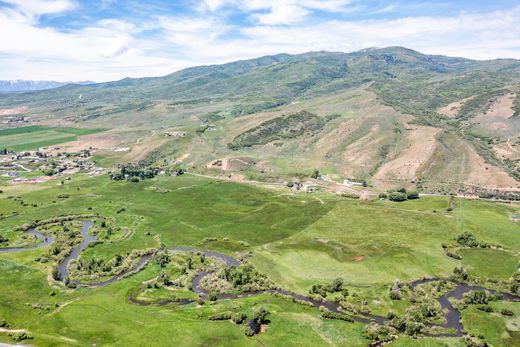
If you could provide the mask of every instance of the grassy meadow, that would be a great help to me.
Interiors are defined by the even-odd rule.
[[[447,197],[426,197],[401,203],[382,201],[358,201],[322,194],[318,200],[311,194],[291,195],[286,191],[205,178],[189,174],[178,177],[158,177],[137,183],[110,181],[106,176],[94,177],[76,175],[62,185],[53,181],[41,184],[2,187],[0,198],[0,234],[14,241],[24,236],[14,228],[24,223],[66,214],[98,214],[110,218],[119,227],[130,231],[124,238],[89,247],[81,255],[82,259],[108,259],[132,250],[158,247],[161,242],[169,247],[188,246],[230,254],[251,253],[251,263],[280,287],[306,295],[313,284],[327,283],[339,277],[344,279],[346,288],[364,298],[373,313],[384,315],[389,311],[404,312],[410,300],[389,300],[388,288],[397,279],[405,281],[427,277],[448,277],[457,265],[465,265],[470,273],[498,280],[508,278],[516,271],[520,249],[520,227],[508,218],[520,210],[519,205],[457,200],[452,210]],[[234,300],[222,300],[200,307],[196,304],[141,307],[127,302],[128,295],[143,282],[158,276],[163,270],[153,261],[142,271],[107,287],[92,289],[65,289],[49,280],[52,264],[34,261],[49,250],[43,249],[0,255],[0,318],[5,319],[12,329],[27,329],[34,339],[27,343],[44,346],[99,345],[171,344],[172,340],[179,346],[239,346],[250,345],[317,346],[365,346],[367,342],[362,335],[364,324],[322,319],[318,310],[265,294]],[[482,333],[497,345],[518,343],[516,319],[493,314],[493,332],[484,324],[490,314],[469,308],[463,315],[468,331]],[[249,313],[259,305],[268,307],[271,313],[267,332],[247,338],[240,327],[228,321],[209,321],[207,316],[226,310]],[[462,261],[446,257],[441,244],[453,242],[462,229],[470,231],[481,241],[503,245],[502,250],[472,248],[464,251]],[[464,342],[457,338],[398,338],[392,346],[461,346]],[[520,314],[520,305],[503,302],[492,305],[503,305]],[[168,293],[156,291],[149,298],[167,297]],[[13,342],[8,335],[0,333],[0,342]]]
[[[0,148],[5,148],[17,151],[31,150],[35,150],[41,147],[45,147],[72,141],[76,140],[79,136],[91,134],[101,131],[101,129],[64,128],[60,128],[37,126],[26,126],[28,127],[11,128],[0,130]]]

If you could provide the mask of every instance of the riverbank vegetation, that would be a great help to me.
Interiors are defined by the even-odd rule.
[[[48,182],[41,185],[2,188],[0,213],[9,217],[2,220],[0,234],[10,242],[21,237],[33,226],[57,240],[50,245],[37,250],[0,254],[0,316],[10,324],[10,329],[25,329],[31,333],[31,345],[129,344],[141,340],[166,345],[173,337],[181,345],[210,345],[224,341],[237,345],[269,344],[300,345],[309,343],[320,346],[325,344],[363,346],[372,341],[385,341],[397,338],[395,345],[463,345],[465,337],[425,337],[430,324],[445,324],[437,299],[455,287],[451,281],[436,281],[409,288],[410,281],[425,278],[449,278],[512,294],[518,290],[517,254],[520,250],[519,226],[509,218],[520,210],[518,205],[465,200],[463,220],[459,200],[450,202],[449,197],[423,197],[396,203],[387,200],[357,201],[321,194],[320,201],[307,194],[283,195],[277,190],[208,179],[187,174],[175,178],[158,176],[134,184],[125,180],[115,181],[102,177],[75,176],[63,185]],[[467,303],[461,314],[465,329],[477,340],[504,346],[517,338],[511,324],[520,316],[519,303],[488,300],[487,304]],[[142,271],[104,287],[69,289],[50,279],[56,262],[81,241],[80,224],[89,215],[94,223],[89,233],[99,240],[85,249],[70,267],[72,278],[87,282],[111,277],[122,264],[132,267],[139,253],[152,248],[156,253]],[[343,317],[370,314],[385,318],[385,326],[348,322],[291,296],[266,293],[226,300],[221,295],[277,288],[341,304]],[[235,268],[197,252],[165,252],[168,247],[187,247],[224,253],[247,262]],[[260,334],[248,338],[243,328],[259,306],[269,311],[269,323]],[[193,280],[199,271],[211,272],[210,277],[202,277],[201,286],[215,295],[216,300],[201,296],[192,288]],[[225,313],[237,318],[248,316],[241,324],[209,319]],[[447,256],[443,244],[460,254],[461,260]],[[0,332],[0,342],[14,342],[7,334]],[[25,207],[7,196],[18,196],[29,205]],[[168,194],[157,194],[156,189],[167,190]],[[72,219],[55,219],[71,215]],[[37,240],[29,240],[27,244],[36,244]]]

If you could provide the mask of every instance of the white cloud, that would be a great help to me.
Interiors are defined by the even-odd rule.
[[[299,53],[319,50],[352,51],[368,47],[398,45],[433,54],[442,54],[481,59],[504,57],[520,58],[520,6],[505,10],[486,13],[464,13],[449,17],[409,17],[394,19],[366,20],[334,20],[322,22],[293,21],[286,19],[279,1],[242,1],[239,5],[251,15],[261,15],[250,26],[240,27],[232,24],[218,12],[231,4],[237,6],[238,0],[206,0],[206,9],[191,17],[161,15],[144,22],[118,19],[103,20],[84,28],[61,31],[51,27],[41,27],[34,18],[46,12],[60,13],[70,7],[61,5],[51,9],[30,5],[32,9],[18,7],[0,9],[0,79],[14,79],[91,80],[102,81],[118,79],[128,76],[137,77],[163,75],[188,66],[220,63],[278,53]],[[344,11],[348,1],[322,1],[302,0],[298,2],[284,1],[284,6],[295,6],[310,12],[319,7],[327,11]],[[299,18],[312,15],[303,11]]]
[[[346,6],[352,1],[348,0],[204,0],[199,8],[213,12],[225,7],[232,7],[247,13],[253,12],[250,17],[260,24],[268,25],[291,24],[296,23],[301,21],[315,10],[330,12],[341,12],[347,10]]]
[[[3,0],[3,2],[14,6],[22,13],[30,17],[37,16],[53,14],[57,14],[72,10],[78,6],[73,0]]]

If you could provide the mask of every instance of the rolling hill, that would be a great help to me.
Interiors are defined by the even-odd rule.
[[[202,174],[223,175],[236,179],[281,181],[307,176],[317,168],[327,180],[342,182],[344,178],[362,178],[380,189],[399,186],[415,187],[428,192],[480,191],[496,189],[515,191],[520,189],[520,84],[520,61],[509,59],[482,61],[423,54],[403,47],[389,47],[381,49],[369,49],[351,53],[315,52],[297,55],[281,54],[225,64],[190,68],[162,77],[131,79],[85,86],[69,85],[42,91],[0,95],[0,117],[30,116],[32,121],[45,125],[111,129],[102,133],[89,135],[67,145],[75,150],[89,145],[100,148],[99,156],[107,164],[128,161],[180,165]],[[125,155],[113,150],[117,147],[131,148]]]
[[[20,80],[0,80],[0,93],[23,92],[30,91],[45,90],[55,88],[66,85],[72,83],[82,85],[94,84],[95,83],[90,81],[76,82],[68,82],[46,81]]]

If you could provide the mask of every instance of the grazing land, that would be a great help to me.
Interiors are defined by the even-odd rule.
[[[91,85],[70,85],[42,91],[0,95],[0,215],[0,343],[46,346],[120,346],[141,345],[230,346],[520,346],[520,116],[520,62],[506,59],[485,61],[426,55],[399,46],[348,53],[317,52],[298,55],[283,54],[219,65],[191,68],[162,77],[124,80]]]
[[[46,147],[76,140],[79,136],[91,134],[101,131],[98,129],[64,128],[54,128],[39,126],[26,126],[28,127],[11,128],[0,130],[0,148],[12,149],[16,151],[35,150],[39,149],[41,147]]]
[[[40,242],[16,228],[27,223],[50,221],[58,243],[64,232],[51,218],[70,215],[72,220],[95,218],[94,228],[98,241],[80,254],[81,264],[100,263],[108,264],[119,255],[126,258],[131,251],[183,247],[217,252],[244,259],[271,282],[270,286],[308,296],[313,285],[324,285],[340,277],[349,293],[344,304],[348,313],[367,312],[384,317],[389,311],[402,316],[414,305],[410,290],[403,286],[400,300],[392,299],[389,294],[397,279],[403,283],[423,278],[450,278],[456,266],[466,267],[472,281],[496,290],[517,274],[518,254],[520,250],[520,227],[509,218],[520,209],[519,205],[457,199],[452,203],[450,197],[425,197],[400,203],[388,201],[358,201],[328,194],[287,194],[288,188],[272,188],[187,175],[158,177],[137,182],[110,180],[106,175],[95,177],[80,174],[61,185],[49,182],[33,186],[8,186],[0,196],[1,235],[7,240],[1,247],[31,245]],[[141,340],[165,345],[173,339],[184,345],[249,345],[279,343],[286,345],[367,345],[366,323],[321,318],[321,310],[267,293],[242,298],[186,303],[174,300],[197,300],[198,295],[182,281],[200,266],[223,266],[216,261],[201,262],[199,255],[187,251],[172,255],[164,267],[154,258],[141,271],[106,286],[90,288],[67,286],[51,277],[60,255],[54,257],[55,247],[50,245],[39,249],[0,254],[1,277],[0,315],[11,330],[23,329],[30,344],[43,345],[127,345]],[[464,329],[500,346],[515,338],[510,317],[476,310],[471,306],[462,310]],[[250,318],[260,305],[270,311],[266,331],[248,338],[239,324],[208,319],[223,312],[243,313]],[[479,242],[500,246],[499,250],[487,248],[461,248],[461,261],[447,256],[442,244],[455,244],[462,231],[471,232]],[[396,332],[395,345],[407,345],[411,343],[461,345],[465,337],[420,337],[412,341]],[[504,301],[491,303],[517,312],[517,304]],[[22,334],[0,333],[0,341],[8,342]],[[481,326],[490,314],[497,329]],[[148,303],[144,306],[129,302],[129,296]],[[166,277],[175,285],[165,285],[156,279]],[[89,279],[106,278],[94,271]],[[188,257],[191,263],[194,270],[185,268]],[[163,306],[154,303],[173,299]],[[41,233],[48,229],[37,227]]]

